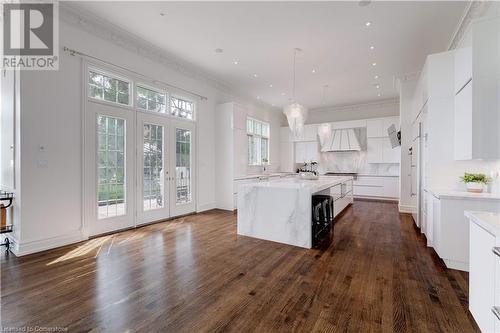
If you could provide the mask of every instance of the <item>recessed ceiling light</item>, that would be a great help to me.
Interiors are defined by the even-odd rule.
[[[313,74],[317,72],[316,71],[315,69],[311,69],[313,70],[311,71]]]
[[[381,87],[379,86],[381,85],[377,84],[375,85],[376,89],[379,89]]]
[[[234,66],[235,65],[238,65],[240,63],[237,61],[233,61]]]
[[[373,64],[372,62],[372,66],[376,66],[377,64],[375,61]]]
[[[259,77],[258,76],[258,74],[254,73],[253,76],[255,78]]]
[[[215,52],[219,54],[222,53],[223,53],[223,49],[221,48],[217,48],[216,47]]]
[[[286,95],[285,92],[282,92],[281,95],[284,96]]]
[[[380,76],[376,75],[375,74],[374,79],[378,79],[379,77]]]
[[[381,94],[379,93],[376,95],[379,97],[381,97]]]
[[[376,48],[374,46],[370,46],[370,50],[374,50]]]
[[[272,88],[273,86],[273,84],[270,84],[269,87]]]
[[[372,22],[371,24],[371,21],[367,21],[365,24],[365,26],[368,26],[366,27],[371,26]]]

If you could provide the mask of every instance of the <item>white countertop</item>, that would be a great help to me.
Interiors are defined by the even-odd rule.
[[[481,193],[473,193],[465,191],[450,190],[442,189],[427,188],[426,190],[439,199],[445,198],[456,199],[464,199],[487,200],[500,200],[500,194],[496,193],[489,193],[485,192]]]
[[[322,176],[315,180],[307,180],[296,177],[281,178],[276,180],[255,182],[240,185],[240,186],[251,187],[281,188],[298,189],[303,189],[308,191],[311,193],[315,193],[331,187],[342,183],[348,180],[352,180],[352,177],[344,176]]]
[[[233,179],[236,180],[241,180],[254,179],[264,177],[262,178],[269,177],[282,176],[280,177],[291,175],[296,175],[296,173],[282,172],[274,172],[276,173],[260,174],[255,174],[243,176],[238,176]]]
[[[477,224],[490,233],[497,237],[500,237],[500,214],[496,213],[485,212],[473,211],[465,211],[465,216],[469,218],[473,222]]]

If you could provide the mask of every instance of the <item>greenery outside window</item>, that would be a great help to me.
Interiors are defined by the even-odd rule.
[[[89,96],[93,98],[119,104],[126,105],[130,105],[130,82],[123,80],[90,70],[89,73]]]
[[[194,119],[194,103],[190,101],[171,96],[170,99],[170,109],[171,115],[181,118],[192,120]]]
[[[253,166],[269,165],[269,142],[270,130],[269,123],[250,118],[247,118],[247,131],[248,153],[248,164]]]
[[[166,94],[155,90],[138,85],[137,88],[137,107],[143,110],[162,113],[165,113],[166,107]]]

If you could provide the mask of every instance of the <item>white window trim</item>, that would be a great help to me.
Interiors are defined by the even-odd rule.
[[[107,105],[117,106],[127,108],[133,108],[135,104],[134,96],[135,97],[134,81],[126,77],[111,71],[104,70],[98,67],[87,65],[86,68],[86,78],[85,82],[86,88],[86,96],[89,101],[94,102],[101,103]],[[115,102],[107,101],[103,99],[100,99],[90,96],[89,82],[90,72],[92,72],[110,77],[111,78],[127,82],[129,85],[129,104],[124,104]]]
[[[270,165],[270,137],[271,127],[269,122],[263,121],[262,120],[251,117],[247,117],[247,122],[250,120],[257,122],[261,124],[266,124],[268,128],[268,134],[269,135],[265,136],[261,134],[249,133],[248,130],[247,123],[244,125],[246,125],[246,133],[247,137],[249,136],[262,138],[267,139],[267,162],[262,162],[262,157],[261,155],[260,162],[261,163],[254,164],[249,161],[248,162],[248,166],[266,166]],[[247,154],[248,156],[248,151],[250,148],[248,145],[248,139],[247,142]]]

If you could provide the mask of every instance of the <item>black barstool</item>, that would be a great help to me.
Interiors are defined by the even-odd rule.
[[[324,238],[331,232],[331,237],[333,237],[334,203],[333,197],[326,195],[312,195],[312,236],[313,246],[319,245]]]

